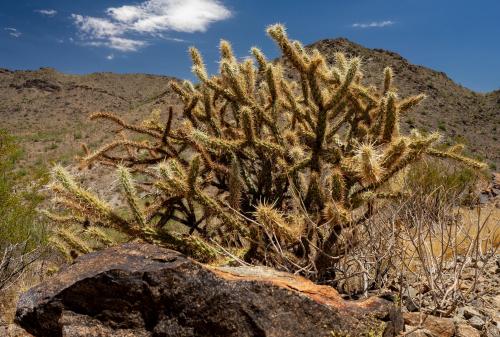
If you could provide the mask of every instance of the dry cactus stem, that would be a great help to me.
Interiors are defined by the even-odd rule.
[[[415,132],[405,137],[399,133],[400,117],[406,114],[423,99],[424,94],[400,99],[394,86],[392,68],[385,68],[380,88],[362,85],[361,59],[336,53],[334,65],[329,65],[318,50],[306,51],[299,42],[290,40],[282,25],[273,25],[266,30],[300,77],[298,82],[287,79],[279,62],[269,62],[258,48],[251,49],[257,65],[250,58],[239,63],[227,41],[220,42],[221,56],[219,74],[209,77],[198,49],[190,48],[194,72],[200,80],[198,84],[172,82],[171,86],[184,103],[182,124],[175,126],[172,107],[166,123],[155,114],[140,125],[133,125],[110,113],[94,113],[90,119],[105,119],[121,127],[116,140],[86,155],[81,162],[86,166],[98,164],[116,167],[118,180],[128,207],[127,211],[113,209],[108,203],[78,184],[64,168],[57,166],[53,171],[54,210],[45,213],[59,224],[52,239],[55,245],[67,253],[85,253],[97,247],[114,244],[107,227],[124,233],[127,238],[144,240],[179,250],[201,261],[213,261],[224,255],[246,262],[269,265],[282,269],[299,272],[313,279],[327,277],[332,265],[344,251],[338,239],[342,232],[355,230],[356,225],[370,217],[378,199],[398,196],[388,189],[387,182],[409,165],[428,156],[451,158],[473,167],[482,168],[483,164],[461,155],[456,146],[447,150],[435,149],[440,137],[435,133],[425,135]],[[148,140],[137,142],[126,138],[125,133],[139,134]],[[93,237],[93,246],[86,241]]]

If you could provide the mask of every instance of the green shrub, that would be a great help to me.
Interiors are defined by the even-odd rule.
[[[465,204],[466,205],[471,205],[476,202],[477,191],[475,191],[477,185],[480,180],[485,178],[484,172],[479,172],[471,168],[441,160],[434,160],[416,163],[412,165],[405,176],[404,189],[409,191],[416,192],[424,197],[427,204],[431,203],[451,203],[457,205]]]
[[[29,246],[33,247],[39,244],[43,241],[44,233],[44,228],[42,220],[38,219],[36,208],[42,200],[36,191],[38,177],[30,177],[28,186],[23,170],[16,171],[16,165],[22,154],[20,148],[16,145],[14,137],[10,136],[4,131],[0,130],[0,253],[8,245],[28,241]]]
[[[438,125],[438,129],[442,131],[446,131],[446,124],[444,122],[440,122]]]

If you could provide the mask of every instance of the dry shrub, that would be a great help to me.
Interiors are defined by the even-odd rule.
[[[349,296],[360,297],[373,291],[378,292],[385,290],[397,291],[406,304],[422,311],[438,315],[448,316],[460,305],[468,303],[484,294],[477,292],[478,281],[484,273],[484,268],[497,252],[500,241],[498,210],[477,208],[473,210],[457,206],[460,197],[448,190],[443,192],[446,197],[434,200],[430,208],[424,199],[431,197],[424,188],[416,190],[410,195],[391,203],[386,204],[368,221],[360,225],[355,235],[341,237],[347,249],[335,266],[337,278],[330,283],[334,285]]]
[[[31,242],[27,241],[6,246],[0,256],[0,326],[2,322],[9,323],[13,321],[18,296],[20,292],[24,291],[40,281],[46,273],[46,263],[43,257],[45,250],[43,246],[33,247]]]

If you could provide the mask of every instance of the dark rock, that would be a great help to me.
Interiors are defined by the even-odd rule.
[[[415,303],[413,300],[409,299],[405,301],[405,305],[406,309],[410,312],[416,312],[420,309],[419,308]]]
[[[415,303],[414,299],[416,299],[418,295],[418,290],[410,286],[405,292],[405,294],[403,297],[403,299],[405,306],[409,312],[415,312],[419,310],[419,306]]]
[[[459,309],[459,311],[463,311],[463,316],[465,319],[469,319],[475,316],[480,316],[478,317],[482,318],[482,314],[475,308],[470,306],[466,306],[464,307]]]
[[[479,330],[482,330],[485,324],[485,322],[482,318],[477,316],[472,316],[468,321],[469,324],[473,327]]]
[[[50,92],[57,92],[61,90],[62,89],[60,85],[55,83],[50,82],[42,79],[36,78],[34,79],[30,79],[24,82],[23,84],[19,85],[12,85],[10,86],[17,88],[15,89],[32,88],[38,89],[40,90]]]
[[[217,268],[201,265],[176,252],[151,245],[127,244],[77,258],[74,264],[66,268],[49,280],[21,295],[16,314],[16,322],[35,336],[73,337],[90,336],[290,336],[328,336],[348,333],[352,336],[363,336],[374,335],[393,336],[403,329],[402,316],[391,302],[374,297],[361,301],[344,301],[333,288],[314,284],[304,278],[260,267]]]

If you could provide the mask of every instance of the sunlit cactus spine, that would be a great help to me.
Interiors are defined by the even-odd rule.
[[[336,52],[334,64],[329,64],[319,50],[310,50],[289,39],[283,26],[274,24],[266,30],[290,63],[299,80],[295,81],[283,75],[288,71],[281,62],[269,62],[260,49],[252,48],[256,63],[248,59],[239,62],[227,40],[220,43],[221,60],[218,75],[209,75],[200,52],[194,46],[189,50],[193,63],[193,72],[199,79],[198,83],[173,81],[171,87],[184,104],[180,111],[169,109],[167,120],[161,121],[157,114],[140,125],[131,124],[110,113],[95,113],[90,118],[108,120],[120,127],[116,140],[84,155],[81,165],[89,167],[98,164],[116,168],[128,212],[114,210],[108,203],[77,184],[64,168],[55,167],[52,189],[56,197],[55,210],[63,210],[63,215],[48,213],[52,220],[82,226],[103,246],[113,244],[99,228],[109,228],[123,232],[126,238],[152,242],[182,251],[202,261],[215,261],[236,251],[245,261],[299,272],[313,279],[325,277],[342,251],[341,235],[371,217],[378,200],[397,197],[402,191],[390,191],[389,181],[412,164],[429,156],[452,159],[476,168],[484,168],[483,164],[460,154],[462,148],[436,149],[440,135],[415,133],[403,136],[399,130],[400,119],[425,97],[420,95],[399,99],[393,81],[394,73],[388,66],[381,75],[379,88],[363,85],[362,60]],[[84,253],[88,248],[60,231],[56,244],[61,247],[61,239]],[[140,134],[144,140],[140,142],[129,140],[131,134]]]

